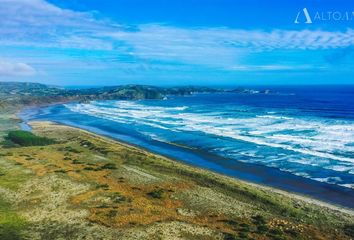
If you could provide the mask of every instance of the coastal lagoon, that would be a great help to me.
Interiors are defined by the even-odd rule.
[[[262,88],[230,92],[195,94],[188,96],[170,96],[163,100],[120,101],[93,101],[89,103],[71,103],[24,110],[21,114],[23,121],[36,120],[48,120],[82,128],[142,147],[154,152],[197,166],[238,178],[312,196],[330,202],[353,207],[354,189],[354,86],[308,86],[306,87],[273,87],[266,91]]]

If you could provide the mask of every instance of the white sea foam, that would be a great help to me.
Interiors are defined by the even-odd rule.
[[[327,159],[349,163],[345,170],[354,169],[354,160],[349,153],[354,153],[354,122],[346,121],[329,120],[325,121],[317,119],[304,119],[296,117],[279,116],[274,112],[267,112],[268,115],[250,116],[232,116],[227,112],[219,111],[207,112],[206,108],[199,112],[192,111],[186,106],[169,107],[155,106],[147,106],[137,102],[127,101],[117,101],[113,102],[93,102],[90,104],[73,104],[65,105],[72,111],[87,114],[110,120],[128,124],[138,124],[171,131],[182,131],[195,132],[252,143],[257,145],[280,149],[321,159]],[[309,160],[297,158],[303,164],[320,166],[323,162],[316,164],[314,159]],[[332,169],[336,171],[343,171],[340,165]],[[258,154],[252,153],[253,157]]]
[[[354,171],[351,170],[353,170],[353,166],[349,166],[337,165],[331,165],[329,166],[324,166],[323,168],[329,169],[334,171],[341,172],[348,172],[350,174],[354,174]]]
[[[282,116],[270,115],[259,115],[256,117],[260,118],[264,118],[275,119],[283,119],[290,120],[294,118]]]
[[[338,184],[338,185],[349,188],[354,189],[354,184]]]
[[[326,177],[324,178],[311,178],[314,180],[322,182],[331,183],[335,183],[340,182],[343,180],[339,177]]]

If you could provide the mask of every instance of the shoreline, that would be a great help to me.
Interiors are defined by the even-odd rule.
[[[347,214],[354,217],[354,209],[340,205],[320,200],[304,194],[291,192],[285,190],[270,186],[243,180],[244,179],[237,178],[223,174],[207,169],[195,166],[184,162],[178,159],[174,159],[164,155],[153,152],[148,149],[112,137],[106,135],[93,132],[82,128],[51,121],[44,121],[36,120],[34,121],[27,122],[28,126],[32,127],[32,125],[39,125],[42,127],[46,125],[55,125],[57,126],[75,130],[93,136],[94,138],[101,139],[105,141],[124,146],[131,149],[134,149],[145,152],[172,162],[183,167],[191,168],[197,171],[207,175],[213,175],[225,181],[235,183],[240,182],[251,187],[268,191],[272,194],[279,194],[287,198],[301,201],[321,207]]]
[[[0,210],[5,212],[6,220],[15,227],[20,217],[24,223],[21,227],[9,229],[30,239],[35,239],[38,235],[51,233],[53,228],[58,229],[57,234],[67,233],[66,229],[75,229],[74,233],[68,233],[70,239],[84,239],[95,234],[105,239],[138,239],[155,239],[164,231],[164,239],[173,239],[178,235],[182,239],[235,239],[242,238],[262,240],[269,239],[333,239],[348,240],[352,238],[351,231],[354,221],[354,210],[325,203],[299,194],[295,194],[227,176],[171,159],[133,145],[79,128],[47,121],[31,121],[32,131],[37,137],[45,137],[55,139],[55,143],[50,145],[1,147],[0,173],[7,177],[0,177],[1,201],[9,205],[1,206]]]
[[[110,138],[116,141],[125,143],[147,151],[155,153],[185,164],[217,173],[247,182],[253,183],[296,194],[302,195],[330,204],[350,209],[354,209],[354,203],[352,200],[354,196],[353,190],[348,188],[316,181],[286,172],[280,171],[279,169],[256,164],[234,161],[230,162],[228,158],[204,152],[199,150],[155,140],[147,141],[134,135],[128,135],[118,131],[112,126],[107,129],[97,127],[89,123],[79,123],[65,119],[65,121],[55,120],[55,118],[45,119],[46,120],[81,129],[103,136]],[[38,118],[30,118],[36,116],[42,107],[38,107],[34,107],[22,109],[17,115],[22,121],[22,124],[32,120],[42,120]]]

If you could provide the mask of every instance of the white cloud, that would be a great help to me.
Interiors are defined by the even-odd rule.
[[[307,30],[298,31],[290,30],[278,30],[268,31],[222,28],[185,28],[154,24],[136,25],[133,31],[131,27],[109,21],[98,19],[93,12],[79,12],[60,8],[43,0],[0,0],[0,38],[1,42],[24,44],[41,44],[45,45],[80,48],[90,48],[97,45],[106,50],[118,41],[125,41],[130,44],[143,54],[151,54],[158,57],[164,55],[172,57],[176,54],[192,55],[207,50],[212,54],[219,51],[223,54],[235,48],[246,48],[258,50],[287,49],[322,49],[354,46],[354,29],[343,31],[327,31],[319,30],[315,31]]]
[[[107,33],[103,34],[120,41],[124,41],[132,47],[132,55],[144,59],[156,59],[168,61],[179,61],[191,64],[200,64],[217,67],[229,67],[234,65],[246,57],[255,53],[282,50],[313,50],[342,48],[354,46],[354,30],[350,29],[344,32],[316,31],[305,30],[301,31],[275,30],[270,32],[255,30],[244,30],[224,28],[203,28],[195,29],[156,25],[140,25],[138,31],[120,31]]]
[[[231,70],[240,71],[290,71],[297,70],[295,71],[302,70],[308,70],[316,68],[317,69],[321,69],[325,68],[322,66],[302,65],[275,65],[269,64],[271,65],[239,65],[233,66],[229,69]]]
[[[97,34],[102,31],[112,30],[121,28],[104,20],[100,21],[95,18],[93,13],[87,12],[78,12],[60,8],[43,0],[0,0],[0,42],[4,45],[18,45],[65,48],[106,49],[112,49],[111,42],[97,37]]]
[[[125,60],[127,64],[135,64],[140,62],[144,64],[156,65],[153,61],[173,65],[174,63],[204,66],[220,69],[235,70],[245,71],[251,69],[268,71],[286,69],[292,64],[283,65],[269,61],[254,67],[243,60],[255,53],[285,50],[295,51],[344,48],[354,46],[354,29],[348,29],[344,31],[304,30],[300,31],[288,30],[280,30],[267,31],[234,29],[222,27],[218,28],[187,28],[156,24],[148,24],[135,26],[134,28],[98,18],[93,12],[79,12],[60,8],[43,0],[0,0],[0,45],[5,46],[35,46],[66,49],[107,50],[117,55],[131,56],[131,59]],[[103,60],[105,64],[111,64],[111,59]]]
[[[141,49],[149,50],[154,46],[156,55],[161,53],[157,50],[164,50],[160,52],[167,50],[173,50],[168,54],[173,54],[175,50],[191,50],[193,47],[196,51],[203,50],[207,47],[213,49],[222,47],[227,49],[238,48],[246,48],[254,50],[292,49],[320,49],[337,48],[354,46],[354,29],[349,29],[343,32],[317,31],[304,30],[300,31],[282,30],[274,30],[269,32],[256,30],[244,30],[224,28],[202,28],[198,29],[180,28],[168,26],[154,25],[141,25],[138,31],[121,31],[106,34],[120,40],[124,40]]]
[[[0,76],[30,76],[35,74],[36,72],[36,70],[32,67],[25,63],[18,63],[3,61],[0,60]]]

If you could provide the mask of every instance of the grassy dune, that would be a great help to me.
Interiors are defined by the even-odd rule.
[[[188,166],[128,145],[124,144],[78,129],[46,122],[33,122],[32,126],[35,134],[42,137],[53,138],[57,141],[49,146],[39,146],[0,148],[0,239],[349,239],[353,238],[351,230],[354,224],[353,213],[348,210],[346,212],[317,205],[299,197],[294,197],[280,191],[250,184],[207,171]]]

